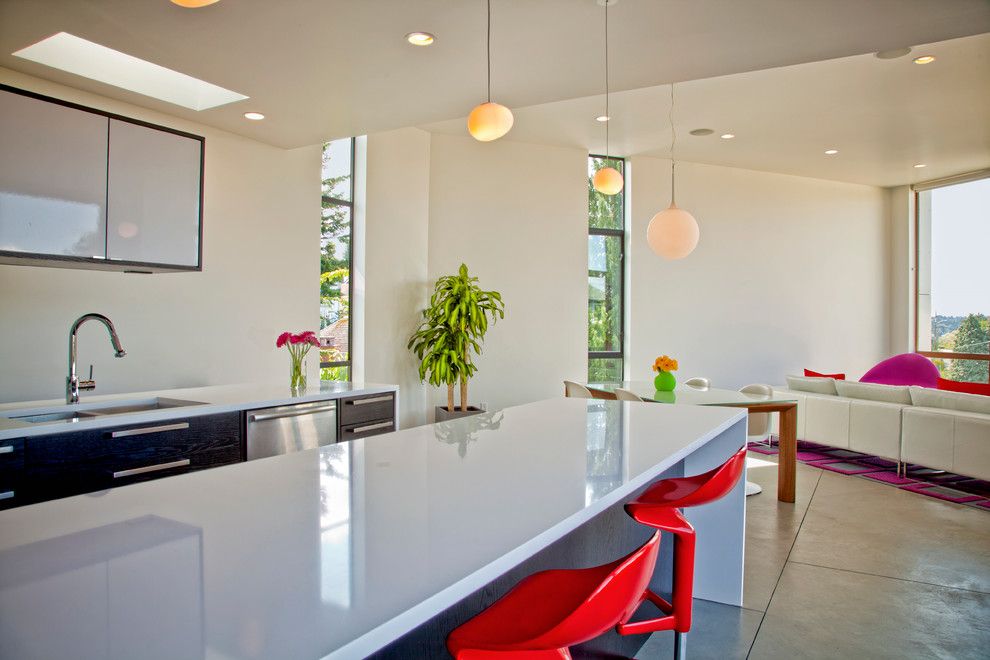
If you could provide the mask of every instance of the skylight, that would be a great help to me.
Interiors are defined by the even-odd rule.
[[[64,32],[60,32],[41,41],[13,53],[13,55],[51,67],[194,110],[199,111],[246,99],[249,97]]]

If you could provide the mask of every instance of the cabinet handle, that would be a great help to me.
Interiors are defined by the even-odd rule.
[[[359,433],[374,430],[391,427],[393,426],[393,422],[389,421],[390,422],[385,422],[372,424],[359,427],[355,427],[346,431],[348,432],[355,433]]]
[[[255,422],[265,421],[312,414],[330,412],[335,412],[335,405],[328,405],[326,406],[288,411],[280,413],[254,414],[250,416],[250,421]]]
[[[111,438],[117,438],[135,436],[153,433],[177,430],[184,430],[189,428],[189,423],[184,422],[182,423],[170,424],[151,427],[147,427],[120,431],[115,431],[111,433]]]
[[[349,400],[345,400],[345,405],[353,405],[357,406],[390,401],[394,398],[391,394],[383,396],[369,398]]]
[[[0,492],[0,500],[10,499],[14,497],[16,493],[12,490],[11,490],[9,491]]]
[[[0,446],[0,454],[4,454],[13,453],[15,448],[11,445],[7,445],[5,446]]]
[[[112,476],[114,479],[174,468],[178,467],[182,467],[190,465],[190,459],[184,459],[171,462],[114,472]]]

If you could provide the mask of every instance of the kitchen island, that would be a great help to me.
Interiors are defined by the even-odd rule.
[[[640,405],[600,400],[554,399],[302,452],[13,509],[0,514],[0,657],[274,658],[434,657],[448,629],[499,596],[522,574],[550,565],[562,568],[614,560],[650,534],[621,513],[621,505],[657,477],[700,473],[722,462],[746,442],[746,412],[732,409]],[[737,605],[741,602],[745,504],[741,481],[724,500],[687,512],[698,531],[696,597]],[[654,585],[663,591],[670,548],[665,545]]]

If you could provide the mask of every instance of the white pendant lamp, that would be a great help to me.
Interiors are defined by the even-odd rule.
[[[653,216],[647,228],[647,241],[650,247],[657,255],[670,260],[682,259],[692,253],[697,245],[700,234],[698,223],[690,213],[677,207],[675,203],[675,171],[674,148],[676,141],[676,135],[672,119],[674,100],[674,87],[671,83],[671,105],[669,117],[672,136],[670,151],[671,155],[671,203],[669,207]]]
[[[488,100],[474,108],[469,115],[467,125],[469,133],[476,139],[483,142],[493,141],[507,134],[513,125],[513,116],[510,110],[506,107],[491,101],[491,0],[487,0],[487,60]]]
[[[596,171],[592,182],[595,190],[606,195],[615,195],[623,190],[623,178],[621,173],[613,167],[607,166]],[[604,5],[605,17],[605,92],[606,106],[604,115],[605,119],[606,139],[605,162],[609,162],[609,126],[611,118],[609,111],[609,78],[608,55],[608,7],[611,3],[606,1]]]

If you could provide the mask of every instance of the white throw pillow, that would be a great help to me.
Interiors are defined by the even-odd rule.
[[[913,386],[910,389],[913,405],[975,413],[990,414],[990,397],[982,395],[956,392]]]
[[[908,405],[913,404],[909,386],[901,386],[845,381],[837,381],[835,385],[839,396],[858,399],[894,403]]]
[[[829,395],[837,395],[835,380],[833,378],[821,377],[810,377],[794,376],[788,375],[786,378],[789,389],[799,391]]]

